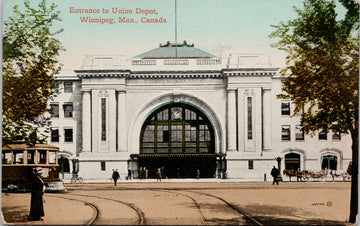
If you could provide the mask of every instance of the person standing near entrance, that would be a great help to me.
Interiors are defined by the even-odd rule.
[[[44,182],[41,178],[41,172],[39,169],[35,168],[33,170],[32,180],[31,195],[31,203],[29,216],[29,220],[33,220],[35,221],[42,220],[44,219],[40,218],[44,216],[43,202],[44,186]]]
[[[139,179],[141,180],[143,175],[143,171],[142,167],[140,167],[139,172]]]
[[[160,169],[159,167],[156,173],[157,177],[157,182],[160,181],[161,183],[162,174]]]
[[[277,178],[279,174],[279,171],[274,165],[271,171],[271,175],[273,178],[273,186],[276,182],[277,186],[279,183],[277,179]]]
[[[114,181],[114,185],[117,186],[117,181],[120,177],[119,173],[118,172],[116,168],[115,172],[113,169],[113,172],[112,177]]]

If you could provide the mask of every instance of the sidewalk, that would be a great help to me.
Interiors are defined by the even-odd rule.
[[[30,201],[31,193],[2,193],[2,222],[4,225],[9,224],[6,222],[11,222],[11,224],[30,225],[48,225],[55,224],[52,222],[61,222],[65,224],[85,225],[93,219],[93,212],[91,207],[80,202],[73,200],[63,199],[63,198],[44,195],[45,202],[44,207],[45,216],[43,221],[29,221],[27,218],[29,213],[30,205]],[[75,212],[80,216],[82,217],[75,217]],[[6,206],[4,205],[6,202]],[[50,211],[55,210],[57,211]]]

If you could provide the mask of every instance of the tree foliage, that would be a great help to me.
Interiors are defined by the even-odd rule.
[[[296,19],[274,26],[275,30],[270,36],[277,39],[276,47],[287,52],[287,66],[282,70],[283,78],[283,93],[277,97],[282,98],[290,98],[295,105],[295,114],[301,113],[301,122],[303,129],[306,133],[318,130],[330,131],[342,133],[350,133],[353,141],[352,147],[353,157],[352,172],[358,172],[358,134],[359,66],[359,5],[353,0],[339,0],[346,10],[346,16],[340,20],[336,10],[336,1],[324,0],[304,0],[304,9],[296,9],[298,15]],[[357,173],[352,174],[352,189],[350,222],[355,222],[357,211]]]
[[[42,0],[36,7],[32,7],[29,0],[24,2],[24,9],[21,11],[19,6],[14,6],[14,16],[9,18],[4,22],[3,43],[3,110],[2,121],[3,119],[2,134],[3,144],[12,143],[19,141],[26,141],[28,144],[45,141],[37,136],[38,127],[45,125],[47,121],[43,116],[47,109],[47,103],[49,99],[56,91],[56,82],[53,76],[58,72],[59,68],[56,58],[62,49],[61,43],[54,37],[63,30],[61,29],[53,31],[53,25],[56,21],[60,21],[59,15],[60,11],[55,11],[56,7],[54,3],[48,8],[45,0]]]

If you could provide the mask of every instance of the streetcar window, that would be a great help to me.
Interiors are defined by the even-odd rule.
[[[28,150],[27,158],[28,160],[28,164],[35,164],[35,150]]]
[[[46,150],[38,150],[38,164],[45,164],[46,162]]]
[[[2,156],[2,163],[5,164],[11,164],[11,151],[3,151]]]
[[[23,162],[23,151],[15,151],[13,152],[14,156],[14,160],[13,163],[16,164],[22,164]]]
[[[55,164],[56,162],[56,151],[49,151],[49,164]]]

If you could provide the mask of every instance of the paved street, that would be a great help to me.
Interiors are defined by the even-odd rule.
[[[45,214],[44,221],[27,221],[30,203],[30,193],[2,193],[2,206],[3,218],[8,224],[35,225],[63,224],[82,225],[182,225],[292,225],[296,224],[309,225],[322,225],[326,224],[341,225],[347,225],[346,221],[349,214],[350,182],[304,182],[282,183],[277,186],[270,183],[225,183],[183,182],[165,181],[158,183],[154,180],[143,181],[121,182],[116,187],[110,183],[65,184],[67,191],[63,193],[48,193],[44,195],[45,203]]]

